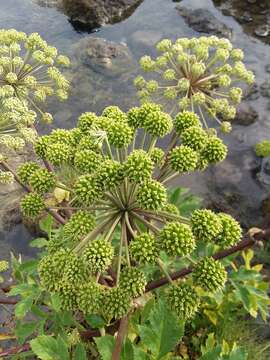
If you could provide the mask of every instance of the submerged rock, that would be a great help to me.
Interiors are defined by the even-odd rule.
[[[258,114],[256,110],[249,104],[246,102],[244,102],[240,104],[237,110],[236,116],[233,122],[235,124],[246,126],[253,124],[258,118]]]
[[[65,13],[67,14],[73,23],[86,27],[90,29],[96,28],[108,23],[112,24],[121,21],[131,15],[136,8],[140,5],[143,0],[62,0]]]
[[[232,34],[232,30],[223,23],[212,14],[209,10],[201,8],[193,10],[185,8],[186,7],[176,6],[176,8],[182,17],[183,16],[187,24],[193,29],[199,32],[203,32],[205,33],[218,35],[226,37],[231,38]]]

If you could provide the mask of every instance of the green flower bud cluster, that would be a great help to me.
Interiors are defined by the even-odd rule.
[[[212,258],[206,258],[201,259],[196,265],[193,271],[192,275],[195,285],[202,287],[205,290],[211,292],[215,292],[223,288],[225,284],[227,277],[227,273],[223,265],[218,261],[216,261]]]
[[[220,38],[213,36],[204,36],[197,38],[180,38],[174,43],[170,40],[166,39],[159,42],[156,46],[157,51],[162,54],[155,58],[148,56],[143,56],[140,61],[140,65],[143,71],[147,73],[160,73],[160,80],[147,80],[141,75],[134,80],[134,84],[139,90],[138,94],[143,102],[157,99],[163,97],[168,102],[171,109],[175,103],[183,110],[193,109],[198,113],[206,112],[209,115],[214,118],[218,116],[229,120],[235,118],[235,105],[241,101],[242,93],[241,88],[232,87],[233,82],[241,82],[249,85],[254,82],[254,74],[250,71],[248,71],[242,61],[244,57],[244,52],[240,49],[234,49],[232,45],[228,39]],[[215,107],[215,100],[225,99],[229,99],[223,109],[217,113]],[[180,71],[174,71],[180,67]]]
[[[141,264],[154,263],[155,263],[159,253],[158,247],[154,236],[148,233],[142,233],[134,238],[131,242],[129,247],[131,254],[132,258]]]
[[[34,218],[41,214],[41,213],[45,208],[44,200],[43,199],[39,194],[33,193],[29,193],[23,197],[20,203],[20,207],[22,212],[25,216]]]
[[[9,263],[8,262],[4,260],[0,260],[0,272],[4,272],[8,270],[9,266]]]
[[[9,171],[1,171],[0,169],[0,184],[6,185],[11,184],[14,182],[14,175]]]
[[[28,180],[29,184],[33,190],[33,191],[37,193],[42,194],[46,193],[52,190],[56,185],[56,180],[55,175],[44,168],[41,168],[36,170],[30,175]]]
[[[260,157],[266,157],[270,156],[270,142],[269,140],[265,140],[256,144],[255,149],[256,155]]]
[[[122,291],[128,295],[133,298],[137,297],[143,294],[146,284],[146,278],[143,272],[137,268],[133,267],[127,267],[121,270],[121,272],[119,285],[122,289]]]
[[[68,95],[69,83],[57,67],[67,67],[70,65],[69,60],[66,56],[58,55],[57,49],[47,44],[37,33],[33,33],[27,36],[25,33],[19,32],[13,29],[8,30],[1,30],[0,35],[0,78],[1,82],[0,91],[0,95],[4,91],[6,86],[11,86],[15,90],[14,94],[20,100],[30,98],[32,102],[44,102],[48,96],[56,95],[61,100],[66,99]]]
[[[185,282],[181,282],[177,284],[170,286],[166,298],[167,302],[171,309],[176,312],[180,319],[187,320],[193,317],[198,309],[200,304],[200,299],[196,292],[192,286]]]
[[[31,162],[27,162],[19,166],[19,167],[17,170],[17,174],[22,183],[26,185],[29,184],[29,179],[32,174],[37,170],[40,169],[40,168],[36,162],[30,161]]]
[[[148,179],[150,179],[154,168],[154,164],[151,159],[149,155],[143,150],[134,150],[128,157],[124,165],[124,172],[125,174],[131,182],[140,183]]]
[[[101,300],[102,302],[102,312],[105,319],[109,320],[114,319],[118,319],[122,317],[127,314],[131,306],[131,299],[130,295],[126,293],[122,287],[115,287],[111,289],[104,292]]]
[[[137,200],[140,205],[143,209],[150,210],[156,210],[161,209],[165,202],[166,202],[167,198],[166,188],[159,182],[155,180],[148,180],[141,184],[137,192]]]
[[[82,237],[87,235],[90,231],[94,229],[96,222],[95,217],[87,211],[80,210],[78,211],[72,215],[68,222],[63,226],[63,237],[66,242],[67,240],[67,243],[71,242],[71,244],[76,244],[81,238]]]
[[[105,271],[110,265],[112,261],[114,254],[114,249],[111,244],[106,241],[102,239],[99,239],[92,241],[89,246],[86,247],[83,253],[83,257],[86,263],[87,263],[90,270],[93,274],[100,272],[101,273]]]
[[[194,237],[190,227],[188,225],[177,222],[171,222],[163,227],[159,234],[159,242],[160,246],[168,255],[173,257],[176,256],[185,256],[191,254],[194,250],[196,246]]]

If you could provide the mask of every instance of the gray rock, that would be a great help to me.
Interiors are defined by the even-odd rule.
[[[80,63],[88,67],[93,71],[107,77],[115,77],[128,71],[134,66],[134,61],[132,60],[132,56],[126,44],[122,43],[111,42],[101,38],[88,37],[81,40],[75,45],[74,49],[74,53]]]
[[[254,31],[255,35],[259,36],[260,37],[267,37],[269,35],[270,31],[270,26],[267,24],[262,24],[264,25],[259,25]]]
[[[267,80],[261,84],[260,87],[260,92],[262,96],[267,97],[269,98],[270,96],[270,80]]]
[[[226,37],[231,38],[232,34],[232,30],[223,23],[212,14],[209,10],[201,8],[193,10],[185,8],[186,7],[176,6],[176,8],[182,17],[183,16],[187,24],[193,29],[199,32],[203,32],[205,33],[218,35]]]
[[[246,102],[242,102],[239,106],[237,110],[236,116],[233,122],[235,124],[246,126],[253,124],[258,118],[258,114],[256,110],[249,104]]]
[[[96,28],[108,23],[112,24],[120,21],[126,18],[131,15],[136,8],[140,5],[143,0],[63,0],[63,5],[65,13],[67,14],[73,23],[86,27],[90,29]]]

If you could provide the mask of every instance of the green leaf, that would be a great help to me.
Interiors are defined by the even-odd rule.
[[[38,357],[39,359],[44,360],[69,360],[69,357],[68,348],[66,344],[61,337],[58,337],[57,340],[50,336],[42,335],[29,342],[33,351]]]
[[[34,271],[36,271],[37,267],[37,266],[39,262],[38,260],[28,260],[30,261],[23,262],[19,267],[19,271],[23,272],[30,273]]]
[[[160,359],[168,353],[173,350],[173,349],[183,335],[184,333],[184,324],[180,324],[179,321],[173,313],[168,309],[163,300],[159,300],[159,302],[155,305],[150,313],[149,318],[149,325],[145,325],[139,326],[139,330],[142,343],[151,351],[154,358],[158,360]]]
[[[46,233],[47,233],[49,238],[51,237],[51,234],[53,222],[53,217],[50,215],[49,215],[44,219],[42,219],[39,223],[40,229]]]
[[[87,354],[83,345],[83,344],[80,343],[76,346],[74,354],[74,360],[87,360]]]
[[[115,341],[114,337],[110,335],[107,335],[99,338],[95,338],[95,341],[102,360],[111,360],[112,355],[114,347]]]
[[[61,300],[58,294],[51,294],[51,301],[53,309],[57,312],[59,312],[61,309]]]
[[[248,359],[248,355],[246,351],[242,348],[236,348],[236,349],[232,351],[229,355],[223,356],[222,360],[223,359],[226,360],[246,360]]]
[[[26,298],[17,303],[16,307],[15,308],[15,316],[20,319],[24,317],[30,311],[34,300],[32,296],[30,296]]]
[[[42,238],[37,238],[31,241],[29,245],[31,246],[29,247],[41,248],[45,247],[46,245],[47,247],[48,241],[46,238],[40,237]]]
[[[34,333],[39,324],[39,322],[35,321],[34,322],[22,323],[19,322],[16,326],[15,330],[15,334],[18,339],[19,344],[23,344],[28,337],[32,334]]]
[[[88,324],[93,328],[101,328],[105,326],[105,321],[101,316],[94,314],[88,314],[85,318]]]
[[[127,338],[124,343],[122,347],[121,352],[120,359],[123,360],[137,360],[134,357],[134,351],[133,346],[130,340]]]

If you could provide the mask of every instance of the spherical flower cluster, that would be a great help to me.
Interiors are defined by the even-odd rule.
[[[170,115],[167,114],[161,111],[154,111],[152,112],[151,112],[145,117],[144,122],[144,127],[146,131],[150,134],[155,137],[163,137],[169,133],[171,132],[173,125],[172,119],[171,119]]]
[[[83,133],[87,133],[88,131],[92,129],[93,124],[98,120],[98,116],[95,113],[91,112],[87,112],[82,114],[81,114],[78,120],[78,127]]]
[[[14,174],[13,176],[12,172],[8,171],[1,171],[0,169],[0,184],[9,185],[7,184],[12,184],[14,181]]]
[[[124,166],[124,170],[125,174],[131,182],[140,183],[150,178],[152,174],[154,167],[154,165],[149,155],[143,150],[134,150],[128,157],[126,161]]]
[[[241,101],[242,92],[241,88],[231,86],[237,82],[251,85],[254,81],[254,76],[252,72],[247,70],[242,61],[244,56],[242,50],[238,49],[233,49],[232,45],[228,39],[219,38],[215,36],[203,36],[199,38],[180,38],[174,43],[167,39],[163,40],[156,45],[157,51],[161,53],[158,57],[154,59],[149,56],[143,56],[140,61],[140,65],[143,71],[147,73],[153,72],[160,74],[160,80],[153,80],[147,81],[140,75],[134,80],[134,84],[138,89],[138,95],[143,102],[163,97],[165,101],[169,103],[171,109],[174,104],[178,104],[181,110],[194,109],[198,114],[204,112],[216,119],[219,114],[221,118],[232,119],[235,117],[235,105]],[[221,112],[216,110],[215,100],[223,100],[227,101]],[[167,46],[163,46],[165,40]],[[181,124],[179,130],[181,132]]]
[[[17,174],[22,183],[27,184],[31,175],[37,170],[39,169],[39,168],[38,164],[32,161],[30,161],[19,166],[18,171],[17,169]]]
[[[56,166],[60,166],[61,164],[68,163],[71,158],[72,155],[70,146],[66,144],[58,142],[54,143],[47,146],[46,151],[46,159],[52,164]]]
[[[29,193],[23,197],[20,203],[20,207],[23,214],[23,215],[34,218],[38,216],[45,208],[45,205],[43,199],[39,194],[33,193]]]
[[[47,97],[55,94],[61,100],[66,99],[69,88],[69,83],[58,69],[58,66],[69,66],[69,59],[62,55],[58,55],[57,49],[47,44],[37,33],[33,33],[27,36],[25,33],[19,32],[13,29],[8,30],[2,30],[0,34],[0,91],[1,95],[7,86],[11,86],[14,90],[14,94],[19,100],[31,98],[29,104],[33,103],[35,109],[39,107],[36,103],[45,101]]]
[[[159,253],[157,244],[154,236],[148,233],[142,233],[134,238],[131,242],[129,247],[131,254],[132,258],[141,264],[154,263],[155,263]]]
[[[185,282],[181,282],[177,284],[170,286],[166,298],[168,303],[171,308],[175,311],[179,318],[183,320],[187,320],[193,317],[198,309],[200,304],[199,297],[192,286]]]
[[[156,147],[154,148],[153,148],[151,152],[150,157],[154,164],[159,166],[162,165],[162,161],[164,157],[164,151],[160,148]]]
[[[189,111],[182,111],[177,114],[174,119],[174,126],[177,133],[177,134],[181,135],[183,131],[184,131],[191,127],[198,127],[202,124],[200,124],[200,120],[197,114],[193,112]]]
[[[198,241],[213,242],[216,238],[222,231],[222,223],[220,217],[210,210],[205,209],[201,210],[195,210],[192,214],[191,219],[192,231]]]
[[[221,139],[218,138],[214,136],[213,136],[208,139],[208,140],[205,147],[203,148],[201,153],[201,157],[206,160],[210,163],[214,164],[222,161],[226,158],[227,154],[228,151],[226,146]]]
[[[146,283],[146,278],[143,272],[140,270],[134,267],[127,267],[121,270],[121,272],[119,285],[126,294],[133,298],[140,296],[141,295],[142,295],[145,289]]]
[[[256,155],[260,157],[266,157],[270,156],[270,142],[269,140],[265,140],[256,144],[255,149]]]
[[[119,162],[112,160],[107,159],[109,160],[103,160],[102,164],[99,168],[96,175],[97,175],[97,181],[103,189],[107,190],[112,188],[120,184],[124,177],[123,173],[124,175],[123,167]]]
[[[222,225],[222,231],[218,236],[216,239],[216,243],[222,247],[223,248],[231,247],[240,241],[242,235],[242,231],[241,227],[237,221],[231,216],[227,214],[223,213],[219,213],[218,216],[221,221]]]
[[[96,224],[96,221],[94,216],[88,212],[86,211],[80,210],[78,211],[72,215],[68,222],[63,226],[63,237],[65,240],[67,239],[73,243],[77,243],[80,239],[82,237],[86,235],[92,230],[93,230]]]
[[[79,170],[84,173],[90,173],[94,171],[103,163],[103,159],[101,155],[96,153],[92,150],[81,150],[76,152],[74,159],[74,164],[78,170]]]
[[[9,263],[8,262],[4,260],[0,260],[0,272],[4,272],[8,270],[9,266]]]
[[[196,245],[195,243],[195,239],[192,233],[191,229],[188,225],[177,222],[172,222],[162,227],[164,228],[160,231],[159,238],[159,243],[161,248],[170,256],[184,256],[188,255],[194,251]]]
[[[162,208],[163,204],[166,202],[167,198],[166,189],[160,182],[153,180],[149,180],[141,184],[138,190],[137,195],[137,199],[138,203],[142,206],[143,209],[152,210],[156,210]]]
[[[101,300],[103,305],[102,308],[103,315],[106,319],[110,320],[114,318],[114,319],[118,319],[122,317],[127,314],[130,308],[131,304],[131,299],[129,295],[122,289],[124,288],[116,287],[112,288],[112,289],[105,291],[103,295]]]
[[[89,281],[91,282],[87,282],[80,285],[77,291],[77,301],[79,309],[85,314],[93,314],[98,313],[99,310],[101,305],[101,296],[102,298],[101,286],[94,282],[95,281]]]
[[[56,179],[54,174],[43,168],[41,168],[36,170],[30,175],[29,180],[29,184],[33,190],[34,191],[38,193],[43,194],[48,192],[52,190],[56,185]]]
[[[96,240],[91,242],[89,246],[86,247],[83,253],[83,257],[88,265],[90,269],[90,271],[94,274],[98,272],[103,272],[108,268],[112,261],[114,254],[114,249],[111,244],[106,241],[102,239],[98,239]]]
[[[196,169],[198,161],[198,153],[188,146],[183,145],[179,145],[181,146],[176,147],[170,152],[169,157],[170,164],[172,169],[177,172],[182,173],[193,171]]]
[[[96,200],[102,196],[102,189],[100,185],[98,184],[97,179],[92,175],[90,175],[86,174],[88,175],[83,175],[79,177],[74,187],[74,189],[75,193],[78,198],[79,202],[83,204],[90,205]]]
[[[192,126],[182,132],[181,138],[183,145],[189,146],[191,148],[196,151],[199,151],[203,149],[207,143],[208,139],[208,136],[206,132],[201,128],[197,126]]]
[[[194,283],[199,286],[206,290],[206,291],[215,292],[223,288],[227,278],[227,273],[223,265],[219,261],[215,261],[213,258],[207,257],[201,260],[196,265],[193,271],[192,275]]]

